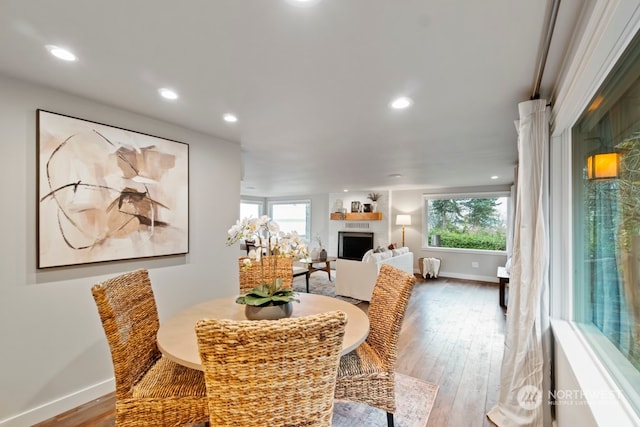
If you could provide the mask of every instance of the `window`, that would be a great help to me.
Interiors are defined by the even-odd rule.
[[[281,230],[285,232],[291,232],[295,231],[306,240],[310,241],[310,213],[311,205],[310,201],[274,201],[269,203],[270,217],[279,224]]]
[[[509,205],[509,197],[507,193],[501,194],[492,193],[490,194],[456,195],[430,195],[424,196],[425,228],[425,246],[443,248],[500,251],[506,251],[507,221],[507,216]]]
[[[259,218],[262,214],[263,202],[255,200],[241,200],[240,207],[240,219],[251,217],[254,218]]]
[[[640,143],[640,40],[638,35],[621,58],[572,129],[572,179],[574,203],[573,221],[574,257],[574,319],[592,348],[638,413],[640,412]],[[598,166],[609,166],[607,173],[599,173]]]

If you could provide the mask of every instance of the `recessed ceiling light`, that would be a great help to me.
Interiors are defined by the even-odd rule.
[[[390,106],[394,109],[403,109],[407,108],[412,105],[413,101],[410,98],[402,96],[397,98],[391,102]]]
[[[66,49],[53,45],[47,45],[46,47],[52,55],[60,59],[67,61],[76,61],[77,57],[70,51]]]
[[[231,123],[234,123],[238,121],[238,117],[232,114],[228,113],[226,114],[224,114],[223,117],[224,121]]]
[[[320,1],[321,0],[286,0],[289,4],[300,7],[306,7],[314,5]]]
[[[499,178],[499,176],[495,175],[490,177],[492,178],[490,179],[494,180]]]
[[[345,193],[349,191],[348,189],[344,189],[343,192],[345,192]]]
[[[397,173],[393,173],[395,174],[389,174],[388,177],[393,178],[398,178],[402,177],[402,175]]]
[[[170,89],[166,88],[160,88],[158,91],[162,97],[166,98],[164,99],[174,100],[178,98],[178,94],[174,91]]]

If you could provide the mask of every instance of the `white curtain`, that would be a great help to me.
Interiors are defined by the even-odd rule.
[[[545,100],[531,100],[519,104],[520,115],[518,137],[519,160],[517,183],[517,196],[514,220],[514,238],[505,334],[505,346],[501,370],[499,401],[486,415],[499,427],[524,426],[550,426],[549,389],[550,380],[549,357],[548,275],[549,246],[548,241],[548,173],[549,113]]]

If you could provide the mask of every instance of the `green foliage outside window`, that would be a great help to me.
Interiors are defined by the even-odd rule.
[[[454,231],[448,231],[440,229],[434,229],[430,231],[430,242],[433,235],[440,235],[440,247],[475,249],[503,251],[506,250],[506,234],[500,230],[493,233],[484,231],[470,232],[463,233]]]
[[[489,197],[483,198],[431,199],[427,201],[428,240],[432,246],[452,248],[490,250],[502,251],[506,250],[506,211],[507,197]]]

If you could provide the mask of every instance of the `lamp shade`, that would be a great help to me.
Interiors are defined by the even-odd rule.
[[[589,180],[601,180],[614,179],[619,177],[620,167],[620,153],[616,152],[610,152],[606,153],[598,153],[591,155],[587,158],[587,176]]]
[[[396,216],[396,225],[411,225],[411,216],[406,214],[400,214]]]

